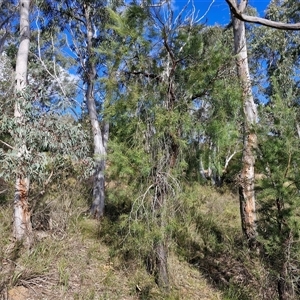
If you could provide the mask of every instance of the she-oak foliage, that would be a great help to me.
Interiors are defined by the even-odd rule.
[[[176,242],[174,238],[185,225],[182,198],[183,186],[201,175],[204,169],[211,169],[213,181],[221,182],[229,163],[231,172],[236,158],[240,158],[242,138],[242,110],[241,91],[236,77],[232,51],[232,37],[230,31],[221,28],[189,23],[183,15],[175,19],[170,6],[164,17],[159,8],[146,8],[134,5],[129,7],[120,15],[110,10],[111,24],[104,28],[113,38],[101,36],[95,43],[91,63],[95,63],[105,74],[101,81],[94,82],[100,89],[105,85],[105,103],[98,101],[111,125],[111,135],[108,174],[111,186],[109,190],[109,206],[114,208],[114,224],[118,238],[113,242],[118,242],[121,235],[123,243],[120,251],[129,258],[137,254],[147,263],[148,269],[156,275],[157,282],[164,287],[168,287],[167,257],[169,246]],[[273,270],[278,278],[278,286],[292,295],[296,292],[298,263],[299,225],[299,134],[298,83],[295,75],[299,65],[298,36],[259,29],[260,41],[252,39],[255,55],[267,63],[267,86],[260,87],[269,102],[265,105],[260,105],[260,122],[256,129],[259,135],[259,141],[257,166],[265,176],[258,187],[259,210],[258,239],[263,244],[268,263],[277,263]],[[89,150],[87,138],[80,124],[60,110],[60,99],[64,97],[57,90],[58,86],[49,80],[39,63],[37,50],[32,46],[29,62],[29,85],[21,96],[26,100],[19,104],[24,116],[22,127],[12,118],[12,110],[7,109],[16,99],[6,96],[10,82],[1,82],[1,107],[4,112],[0,125],[2,144],[0,151],[2,177],[8,180],[21,170],[25,174],[30,174],[31,181],[43,184],[51,174],[68,163],[86,157]],[[17,150],[19,146],[17,136],[25,137],[27,151],[20,161]],[[286,16],[275,5],[268,13],[273,19]],[[46,64],[51,71],[51,52],[45,43],[43,58],[47,57]],[[287,9],[295,20],[298,18],[291,1],[285,1]],[[75,33],[83,32],[78,22],[70,27]],[[77,57],[81,64],[78,71],[85,76],[83,60]],[[71,19],[73,12],[65,10]],[[106,66],[101,69],[104,59]]]
[[[165,16],[159,8],[148,11],[149,17],[145,18],[145,12],[141,7],[131,6],[121,16],[111,11],[112,29],[119,37],[102,45],[97,51],[108,56],[111,64],[107,85],[110,89],[107,95],[109,104],[106,111],[109,116],[111,127],[111,136],[109,158],[112,165],[109,170],[110,178],[123,184],[118,189],[118,182],[110,192],[110,201],[118,203],[123,201],[130,213],[120,217],[121,233],[127,235],[122,248],[125,253],[137,253],[146,260],[149,271],[153,272],[159,285],[168,289],[167,256],[172,234],[176,227],[174,219],[180,210],[181,182],[198,173],[200,160],[212,164],[216,174],[221,176],[227,156],[239,150],[240,127],[232,124],[239,122],[241,105],[232,56],[231,47],[229,43],[230,34],[217,27],[208,28],[202,25],[192,24],[182,15],[175,19],[169,6]],[[195,161],[189,161],[187,153],[196,149]],[[142,19],[133,22],[133,13]],[[140,195],[132,200],[127,195]],[[125,187],[127,197],[121,192]]]
[[[299,145],[300,138],[299,123],[299,80],[298,76],[299,70],[299,32],[283,31],[262,27],[253,29],[254,37],[251,44],[251,51],[257,62],[263,62],[266,67],[264,71],[259,74],[265,84],[258,88],[264,92],[265,102],[259,106],[261,118],[258,127],[259,141],[257,168],[266,175],[262,182],[258,185],[257,190],[259,208],[259,220],[258,225],[259,237],[266,254],[266,261],[271,264],[278,281],[278,292],[280,299],[294,299],[299,292],[298,283],[298,274],[300,269],[299,260],[299,230],[300,226],[299,211]],[[270,20],[280,21],[286,23],[291,23],[299,21],[299,16],[294,1],[271,1],[266,14]]]

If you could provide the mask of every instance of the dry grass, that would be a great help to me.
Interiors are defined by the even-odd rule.
[[[240,299],[235,290],[228,293],[231,287],[231,281],[247,280],[259,282],[263,278],[267,278],[268,274],[264,274],[258,263],[256,269],[256,279],[247,264],[251,262],[247,254],[244,263],[238,260],[242,257],[236,250],[235,241],[239,226],[238,206],[237,199],[228,193],[221,195],[209,188],[197,188],[186,192],[189,198],[186,209],[193,207],[197,216],[207,216],[209,220],[200,218],[188,221],[187,227],[190,240],[182,240],[183,246],[192,248],[182,256],[174,243],[169,258],[169,267],[171,290],[168,296],[158,289],[152,276],[147,273],[143,264],[138,259],[125,262],[118,256],[112,256],[110,247],[103,241],[100,234],[101,228],[101,223],[87,218],[84,213],[88,207],[86,200],[89,191],[84,190],[77,182],[69,181],[67,187],[55,187],[36,209],[35,213],[36,223],[42,224],[46,230],[37,227],[35,243],[30,252],[25,252],[10,241],[11,223],[11,207],[6,205],[0,208],[0,233],[2,238],[0,242],[1,266],[0,275],[0,299],[22,300],[29,299],[79,299],[139,300],[144,299],[192,299],[214,300],[219,299]],[[222,239],[223,247],[219,245],[210,229],[204,226],[212,226],[213,230],[218,230],[224,235]],[[218,284],[217,279],[226,281]],[[198,245],[195,249],[190,245]],[[43,220],[42,215],[48,216]],[[22,290],[17,289],[21,286]],[[251,299],[260,299],[256,297]]]
[[[185,262],[180,262],[176,256],[171,255],[169,262],[172,286],[171,293],[168,298],[158,290],[152,277],[139,265],[129,266],[116,259],[111,259],[108,247],[95,238],[97,233],[95,229],[98,225],[96,221],[86,219],[79,222],[79,231],[68,233],[64,239],[58,241],[49,236],[38,242],[31,253],[24,254],[18,259],[14,268],[10,269],[10,278],[5,288],[10,291],[13,286],[22,286],[26,288],[26,299],[110,299],[123,300],[147,299],[221,299],[221,293],[211,287],[198,271]]]
[[[11,230],[11,217],[12,207],[8,205],[2,205],[0,211],[2,221],[0,226],[1,240],[1,272],[0,283],[2,299],[20,300],[27,299],[117,299],[132,300],[136,299],[219,299],[214,295],[221,295],[217,291],[209,287],[205,280],[198,271],[192,268],[185,262],[181,262],[173,255],[170,260],[170,270],[172,286],[170,295],[166,296],[157,288],[152,277],[146,271],[143,265],[138,261],[134,264],[126,264],[116,257],[111,257],[109,247],[99,239],[99,222],[86,218],[83,213],[88,209],[86,201],[82,196],[87,192],[78,188],[77,182],[70,181],[68,188],[54,187],[46,198],[41,200],[35,210],[33,217],[35,228],[35,244],[28,253],[13,243],[10,238]]]

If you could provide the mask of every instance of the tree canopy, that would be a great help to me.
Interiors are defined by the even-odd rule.
[[[0,119],[0,183],[10,184],[10,192],[3,195],[5,204],[14,207],[14,233],[18,244],[27,241],[28,250],[34,246],[34,213],[51,193],[51,189],[72,178],[79,184],[88,186],[86,205],[90,207],[77,218],[95,217],[107,232],[105,238],[117,254],[125,259],[138,256],[161,290],[169,294],[171,287],[168,258],[172,251],[192,263],[196,258],[198,266],[202,264],[201,255],[207,257],[223,251],[221,244],[231,235],[220,233],[206,212],[198,211],[195,199],[204,199],[205,190],[212,190],[220,194],[228,192],[239,198],[241,230],[233,247],[242,252],[246,249],[258,261],[260,266],[269,270],[274,284],[269,288],[277,291],[280,299],[295,299],[299,294],[299,170],[300,115],[299,110],[299,5],[294,1],[271,0],[263,18],[255,16],[255,10],[248,6],[248,1],[226,0],[231,14],[231,23],[224,25],[209,25],[200,18],[194,3],[188,4],[177,9],[171,1],[154,2],[144,1],[128,3],[117,1],[8,1],[0,3],[0,104],[2,113]],[[213,206],[214,199],[205,199]],[[242,263],[248,259],[239,257]],[[203,229],[211,226],[208,233]]]

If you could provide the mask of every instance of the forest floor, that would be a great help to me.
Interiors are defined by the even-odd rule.
[[[111,259],[109,247],[94,237],[96,233],[94,229],[98,227],[97,221],[87,219],[81,222],[81,228],[60,238],[44,235],[42,239],[37,241],[33,249],[23,253],[22,257],[14,261],[4,256],[2,260],[1,277],[7,276],[6,280],[7,284],[2,287],[2,299],[17,300],[42,299],[109,299],[114,300],[155,299],[222,299],[221,293],[211,286],[204,277],[197,269],[190,266],[187,262],[181,261],[174,255],[169,256],[169,267],[172,295],[166,298],[156,287],[151,276],[140,266],[127,266],[116,258]],[[11,244],[6,247],[5,252],[11,257],[12,253]]]
[[[117,252],[106,242],[105,233],[105,222],[89,219],[85,213],[88,207],[78,189],[51,191],[50,195],[39,208],[33,217],[35,232],[34,244],[29,251],[19,246],[11,240],[11,205],[0,201],[0,300],[30,300],[70,299],[87,300],[106,299],[111,300],[170,299],[197,300],[272,299],[272,292],[268,293],[264,287],[269,285],[268,272],[239,244],[240,228],[238,201],[237,196],[230,193],[219,194],[209,188],[195,191],[188,197],[195,198],[194,204],[200,213],[196,221],[198,229],[194,228],[193,221],[189,227],[191,237],[188,243],[186,237],[170,248],[169,258],[170,292],[166,294],[158,288],[152,275],[147,272],[144,264],[138,258],[127,261],[115,254]],[[43,226],[47,217],[50,224]],[[184,254],[180,255],[180,246]]]

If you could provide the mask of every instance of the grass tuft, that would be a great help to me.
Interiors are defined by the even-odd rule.
[[[158,233],[154,232],[152,237],[141,223],[137,222],[128,227],[130,207],[128,197],[108,203],[109,210],[104,218],[99,222],[88,218],[85,213],[89,207],[86,200],[90,197],[90,187],[76,180],[71,180],[64,187],[55,185],[36,204],[34,215],[35,242],[31,250],[26,252],[11,240],[11,207],[5,202],[0,208],[0,231],[1,235],[0,246],[1,264],[0,287],[3,295],[15,287],[22,286],[30,299],[120,299],[129,300],[152,299],[158,300],[197,299],[211,300],[224,299],[276,299],[274,279],[257,256],[250,255],[243,243],[240,227],[238,200],[236,196],[226,191],[219,193],[212,188],[198,185],[184,187],[179,202],[175,203],[177,212],[170,219],[166,231],[170,237],[169,242],[169,258],[170,292],[166,293],[158,288],[152,275],[147,272],[145,263],[148,249]],[[111,213],[116,204],[117,212]],[[134,231],[135,235],[131,235],[128,229]]]

